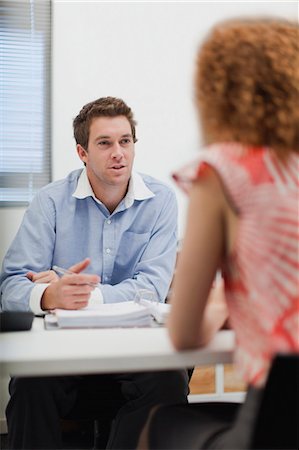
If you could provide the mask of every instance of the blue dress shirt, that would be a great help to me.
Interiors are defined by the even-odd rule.
[[[85,272],[98,274],[101,278],[101,294],[105,303],[119,302],[133,300],[138,289],[147,289],[155,293],[159,301],[164,301],[172,278],[175,263],[177,242],[177,202],[173,191],[163,183],[147,175],[132,173],[127,194],[111,214],[102,202],[95,197],[88,180],[85,169],[80,169],[70,173],[65,179],[54,182],[41,189],[32,202],[25,214],[20,228],[4,259],[0,280],[1,286],[1,302],[3,310],[32,310],[30,299],[33,288],[38,286],[26,278],[27,271],[38,272],[48,270],[54,265],[67,268],[88,256],[92,259]],[[42,285],[40,293],[48,286]],[[39,307],[33,312],[42,312]]]

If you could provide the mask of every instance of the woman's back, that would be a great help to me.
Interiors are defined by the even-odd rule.
[[[298,214],[298,182],[299,154],[291,153],[285,162],[280,161],[275,153],[265,148],[250,148],[235,144],[220,144],[211,146],[200,159],[212,166],[220,178],[225,196],[236,217],[237,227],[231,220],[227,220],[228,227],[233,226],[234,241],[228,255],[225,260],[223,270],[231,326],[236,330],[237,343],[236,358],[245,380],[251,384],[258,385],[263,383],[273,356],[276,352],[286,352],[299,351],[298,329],[299,325],[298,268],[299,219]]]

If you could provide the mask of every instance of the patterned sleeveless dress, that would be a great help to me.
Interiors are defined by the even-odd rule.
[[[224,264],[223,271],[226,297],[228,304],[231,325],[236,335],[236,345],[235,360],[245,382],[253,386],[263,386],[273,357],[278,352],[299,352],[299,266],[298,262],[299,222],[299,198],[298,194],[299,176],[299,155],[293,152],[285,162],[280,161],[274,152],[267,148],[249,148],[236,143],[213,144],[201,153],[197,160],[189,164],[172,176],[186,193],[190,188],[191,182],[201,175],[202,168],[207,164],[215,170],[221,180],[227,199],[236,212],[239,219],[237,235],[233,251]]]

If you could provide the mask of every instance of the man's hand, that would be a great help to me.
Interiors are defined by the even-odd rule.
[[[68,268],[74,274],[67,274],[63,276],[57,281],[50,284],[44,292],[41,301],[41,308],[44,310],[49,310],[57,308],[74,310],[82,308],[88,305],[88,301],[92,292],[100,281],[100,277],[96,275],[86,274],[80,274],[91,262],[88,258]]]

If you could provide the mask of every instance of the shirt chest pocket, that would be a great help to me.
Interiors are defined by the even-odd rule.
[[[150,232],[142,233],[138,233],[131,231],[127,231],[122,234],[119,244],[116,261],[117,265],[126,266],[129,270],[134,268],[141,258],[144,251],[149,242],[150,236]]]

